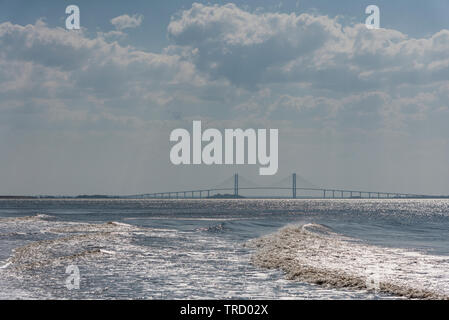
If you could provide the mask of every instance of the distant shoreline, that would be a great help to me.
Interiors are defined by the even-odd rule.
[[[449,196],[437,196],[415,197],[409,197],[405,198],[401,197],[381,198],[366,198],[354,197],[334,198],[328,197],[324,198],[320,197],[299,197],[295,198],[287,197],[281,197],[269,196],[271,197],[244,196],[226,195],[219,194],[208,197],[185,197],[176,198],[174,197],[170,198],[166,197],[162,198],[144,198],[125,196],[92,195],[64,196],[0,196],[0,200],[37,200],[41,199],[46,200],[89,200],[87,199],[96,200],[148,200],[208,200],[247,199],[251,199],[255,200],[260,199],[270,199],[279,200],[283,199],[288,200],[305,200],[309,199],[320,200],[389,200],[401,199],[403,200],[424,199],[449,199]]]
[[[39,197],[33,196],[0,196],[0,199],[36,199]]]

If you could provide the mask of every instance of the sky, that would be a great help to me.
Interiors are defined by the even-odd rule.
[[[42,1],[0,0],[0,195],[19,195],[133,194],[213,187],[236,172],[259,184],[279,180],[295,172],[318,186],[404,193],[449,194],[449,2],[445,0],[416,1],[410,0],[382,1],[329,0],[269,1],[81,1]],[[170,132],[177,127],[191,130],[193,120],[201,120],[204,128],[279,128],[279,170],[275,177],[259,177],[257,165],[174,166],[170,161]],[[65,8],[72,3],[80,7],[81,30],[65,30]],[[370,30],[365,27],[365,8],[372,3],[380,8],[380,30]]]

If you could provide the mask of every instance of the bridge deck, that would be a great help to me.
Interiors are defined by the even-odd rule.
[[[298,198],[297,191],[318,192],[323,196],[313,198],[349,199],[356,198],[362,199],[407,198],[434,198],[434,196],[407,193],[385,192],[374,191],[352,190],[336,188],[302,187],[297,187],[296,180],[297,176],[295,172],[292,176],[292,187],[286,187],[265,186],[255,187],[239,187],[239,177],[236,173],[233,178],[235,186],[227,188],[210,188],[189,190],[160,192],[130,196],[125,198],[152,198],[156,199],[177,198],[184,198],[197,199],[210,198],[218,195],[219,192],[232,192],[226,196],[230,196],[239,197],[239,191],[242,190],[250,191],[265,190],[277,191],[290,190],[292,195],[290,198]],[[264,198],[270,198],[269,196]]]

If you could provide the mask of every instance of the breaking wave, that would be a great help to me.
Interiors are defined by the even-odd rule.
[[[0,265],[0,269],[15,273],[21,273],[30,270],[41,270],[72,262],[89,259],[98,259],[102,256],[109,256],[116,255],[119,250],[125,252],[132,243],[132,235],[143,229],[129,224],[119,222],[95,223],[80,223],[56,221],[50,216],[40,214],[33,216],[1,219],[3,229],[21,229],[17,231],[1,234],[0,236],[17,237],[23,235],[39,237],[26,242],[22,245],[13,249],[10,257]],[[152,232],[151,228],[146,230],[148,232]]]
[[[29,216],[18,217],[8,218],[2,218],[1,217],[0,222],[4,223],[8,223],[8,222],[12,223],[15,222],[30,222],[42,220],[49,220],[54,219],[54,217],[49,215],[43,214],[35,214],[37,215]]]
[[[321,285],[334,288],[348,288],[372,291],[417,299],[449,299],[449,257],[437,256],[396,248],[386,248],[370,245],[336,233],[326,226],[317,224],[307,224],[300,226],[288,226],[283,228],[276,233],[256,239],[250,241],[247,245],[256,249],[251,259],[253,264],[259,267],[271,269],[279,269],[285,272],[288,279]]]

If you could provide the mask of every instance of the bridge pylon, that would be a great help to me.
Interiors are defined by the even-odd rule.
[[[295,199],[296,199],[296,173],[293,173],[292,176],[292,198]]]

